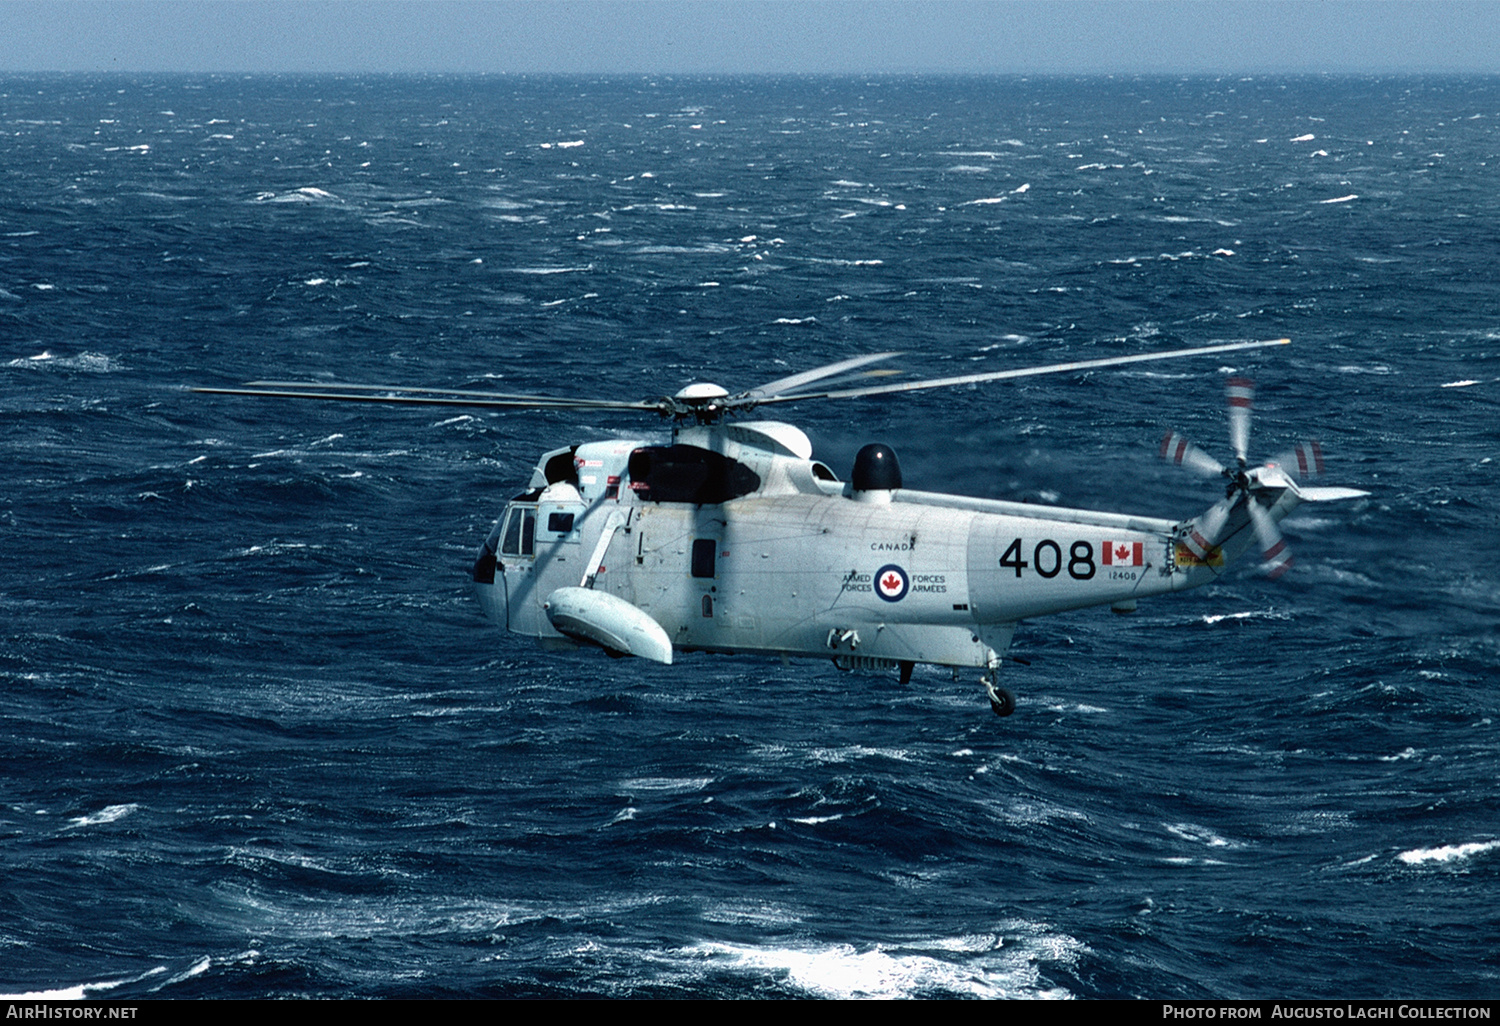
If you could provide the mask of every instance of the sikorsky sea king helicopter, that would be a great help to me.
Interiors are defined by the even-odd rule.
[[[1174,433],[1161,443],[1164,458],[1225,480],[1223,498],[1193,519],[1179,521],[907,490],[893,449],[877,442],[860,449],[847,484],[813,456],[808,435],[786,422],[736,418],[757,409],[802,401],[854,398],[1239,351],[1287,343],[1279,338],[917,381],[870,383],[869,366],[900,354],[865,354],[732,393],[715,384],[693,383],[671,396],[637,401],[313,382],[253,382],[242,388],[202,388],[207,393],[424,406],[650,412],[672,419],[672,441],[608,440],[558,448],[540,456],[526,490],[509,502],[479,551],[471,576],[484,611],[497,625],[554,647],[593,646],[670,665],[678,650],[830,658],[844,670],[896,669],[905,684],[917,663],[977,668],[994,712],[1006,717],[1016,703],[997,675],[1019,620],[1094,605],[1129,612],[1140,598],[1205,585],[1255,542],[1273,578],[1292,565],[1278,523],[1301,502],[1352,498],[1367,492],[1302,484],[1324,470],[1320,446],[1304,442],[1281,459],[1252,468],[1247,461],[1251,388],[1239,378],[1229,383],[1230,436],[1236,463],[1228,468]]]

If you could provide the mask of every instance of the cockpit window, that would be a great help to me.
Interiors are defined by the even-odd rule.
[[[632,489],[645,502],[677,502],[697,504],[718,504],[756,491],[761,485],[760,477],[747,466],[718,453],[688,445],[642,447],[631,452],[628,466]]]
[[[511,511],[505,530],[501,551],[502,555],[534,555],[535,547],[536,511],[534,507],[515,507]]]

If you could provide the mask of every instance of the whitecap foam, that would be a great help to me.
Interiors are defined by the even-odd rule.
[[[1399,853],[1396,859],[1408,865],[1418,865],[1426,863],[1448,863],[1467,859],[1500,848],[1500,839],[1484,842],[1476,842],[1425,849],[1413,849]]]
[[[1006,824],[1019,827],[1035,827],[1062,821],[1088,823],[1089,819],[1085,813],[1048,802],[1012,797],[1002,802],[989,802],[985,803],[995,818]]]
[[[911,755],[905,750],[885,748],[874,748],[856,745],[839,748],[816,748],[810,753],[814,759],[820,762],[842,763],[854,759],[874,756],[883,757],[899,761],[911,761]]]
[[[108,806],[94,813],[74,818],[68,821],[67,828],[78,828],[103,824],[116,821],[125,817],[139,809],[139,803],[128,803]]]
[[[284,193],[264,192],[258,193],[255,198],[255,202],[288,203],[308,203],[324,201],[343,202],[338,196],[320,188],[308,186]]]
[[[1355,200],[1359,198],[1357,194],[1350,194],[1340,197],[1322,200],[1319,204],[1336,204],[1348,202]]]
[[[849,944],[807,949],[785,948],[760,948],[730,944],[704,944],[689,950],[706,958],[727,959],[740,968],[783,975],[792,986],[816,996],[839,999],[864,998],[900,998],[933,991],[981,996],[1000,996],[996,990],[973,978],[973,974],[962,966],[922,955],[893,955],[879,949],[860,952]]]
[[[1203,623],[1211,625],[1226,619],[1267,619],[1284,620],[1289,619],[1287,614],[1266,610],[1262,611],[1248,611],[1225,614],[1206,614],[1201,617]]]
[[[1209,847],[1230,847],[1235,846],[1229,841],[1208,828],[1189,823],[1165,824],[1167,832],[1184,840],[1205,845]]]
[[[1086,947],[1076,940],[1030,924],[1014,924],[995,934],[976,934],[916,941],[905,945],[875,945],[862,950],[848,943],[797,947],[756,946],[706,941],[682,951],[696,962],[709,961],[759,975],[771,974],[810,996],[839,999],[884,999],[944,996],[1004,998],[1063,999],[1073,997],[1067,990],[1044,985],[1038,967],[1045,963],[1072,964]]]
[[[777,926],[795,925],[801,922],[801,917],[787,909],[774,905],[735,903],[716,903],[708,906],[699,914],[703,921],[736,925]]]
[[[699,791],[713,783],[715,778],[711,777],[679,778],[653,777],[625,779],[618,785],[622,792],[683,793]]]
[[[38,1001],[79,1001],[99,998],[101,992],[113,990],[125,984],[138,982],[167,972],[166,966],[159,966],[134,977],[91,982],[45,990],[17,993],[0,993],[0,1000],[13,1001],[25,1000]]]
[[[94,373],[111,373],[124,369],[118,362],[103,354],[89,351],[66,357],[58,357],[48,350],[34,356],[14,359],[7,362],[6,366],[21,369],[59,369],[76,370]]]

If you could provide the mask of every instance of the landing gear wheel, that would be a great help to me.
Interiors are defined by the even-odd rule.
[[[1009,717],[1015,710],[1016,705],[1015,696],[1008,689],[996,686],[991,679],[986,678],[984,682],[989,700],[993,711],[999,717]]]
[[[1000,717],[1009,717],[1015,710],[1015,697],[1008,689],[1000,688],[993,690],[990,696],[990,704],[995,714]]]

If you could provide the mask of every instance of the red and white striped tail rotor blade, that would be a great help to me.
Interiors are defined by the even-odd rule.
[[[1325,469],[1323,453],[1319,442],[1311,440],[1298,443],[1292,450],[1282,454],[1274,461],[1281,469],[1300,481],[1308,480],[1322,475]]]
[[[1234,499],[1226,497],[1199,517],[1194,523],[1183,540],[1184,546],[1199,560],[1205,562],[1209,561],[1233,507]]]
[[[1261,550],[1267,576],[1273,580],[1278,578],[1291,569],[1294,562],[1284,537],[1275,521],[1252,497],[1248,503],[1248,510]]]
[[[1186,467],[1207,476],[1215,476],[1223,473],[1224,466],[1176,432],[1168,432],[1162,440],[1159,455],[1167,461]]]
[[[1241,467],[1246,465],[1251,411],[1253,399],[1253,384],[1247,379],[1235,377],[1228,380],[1227,387],[1229,410],[1229,421],[1231,445]]]

